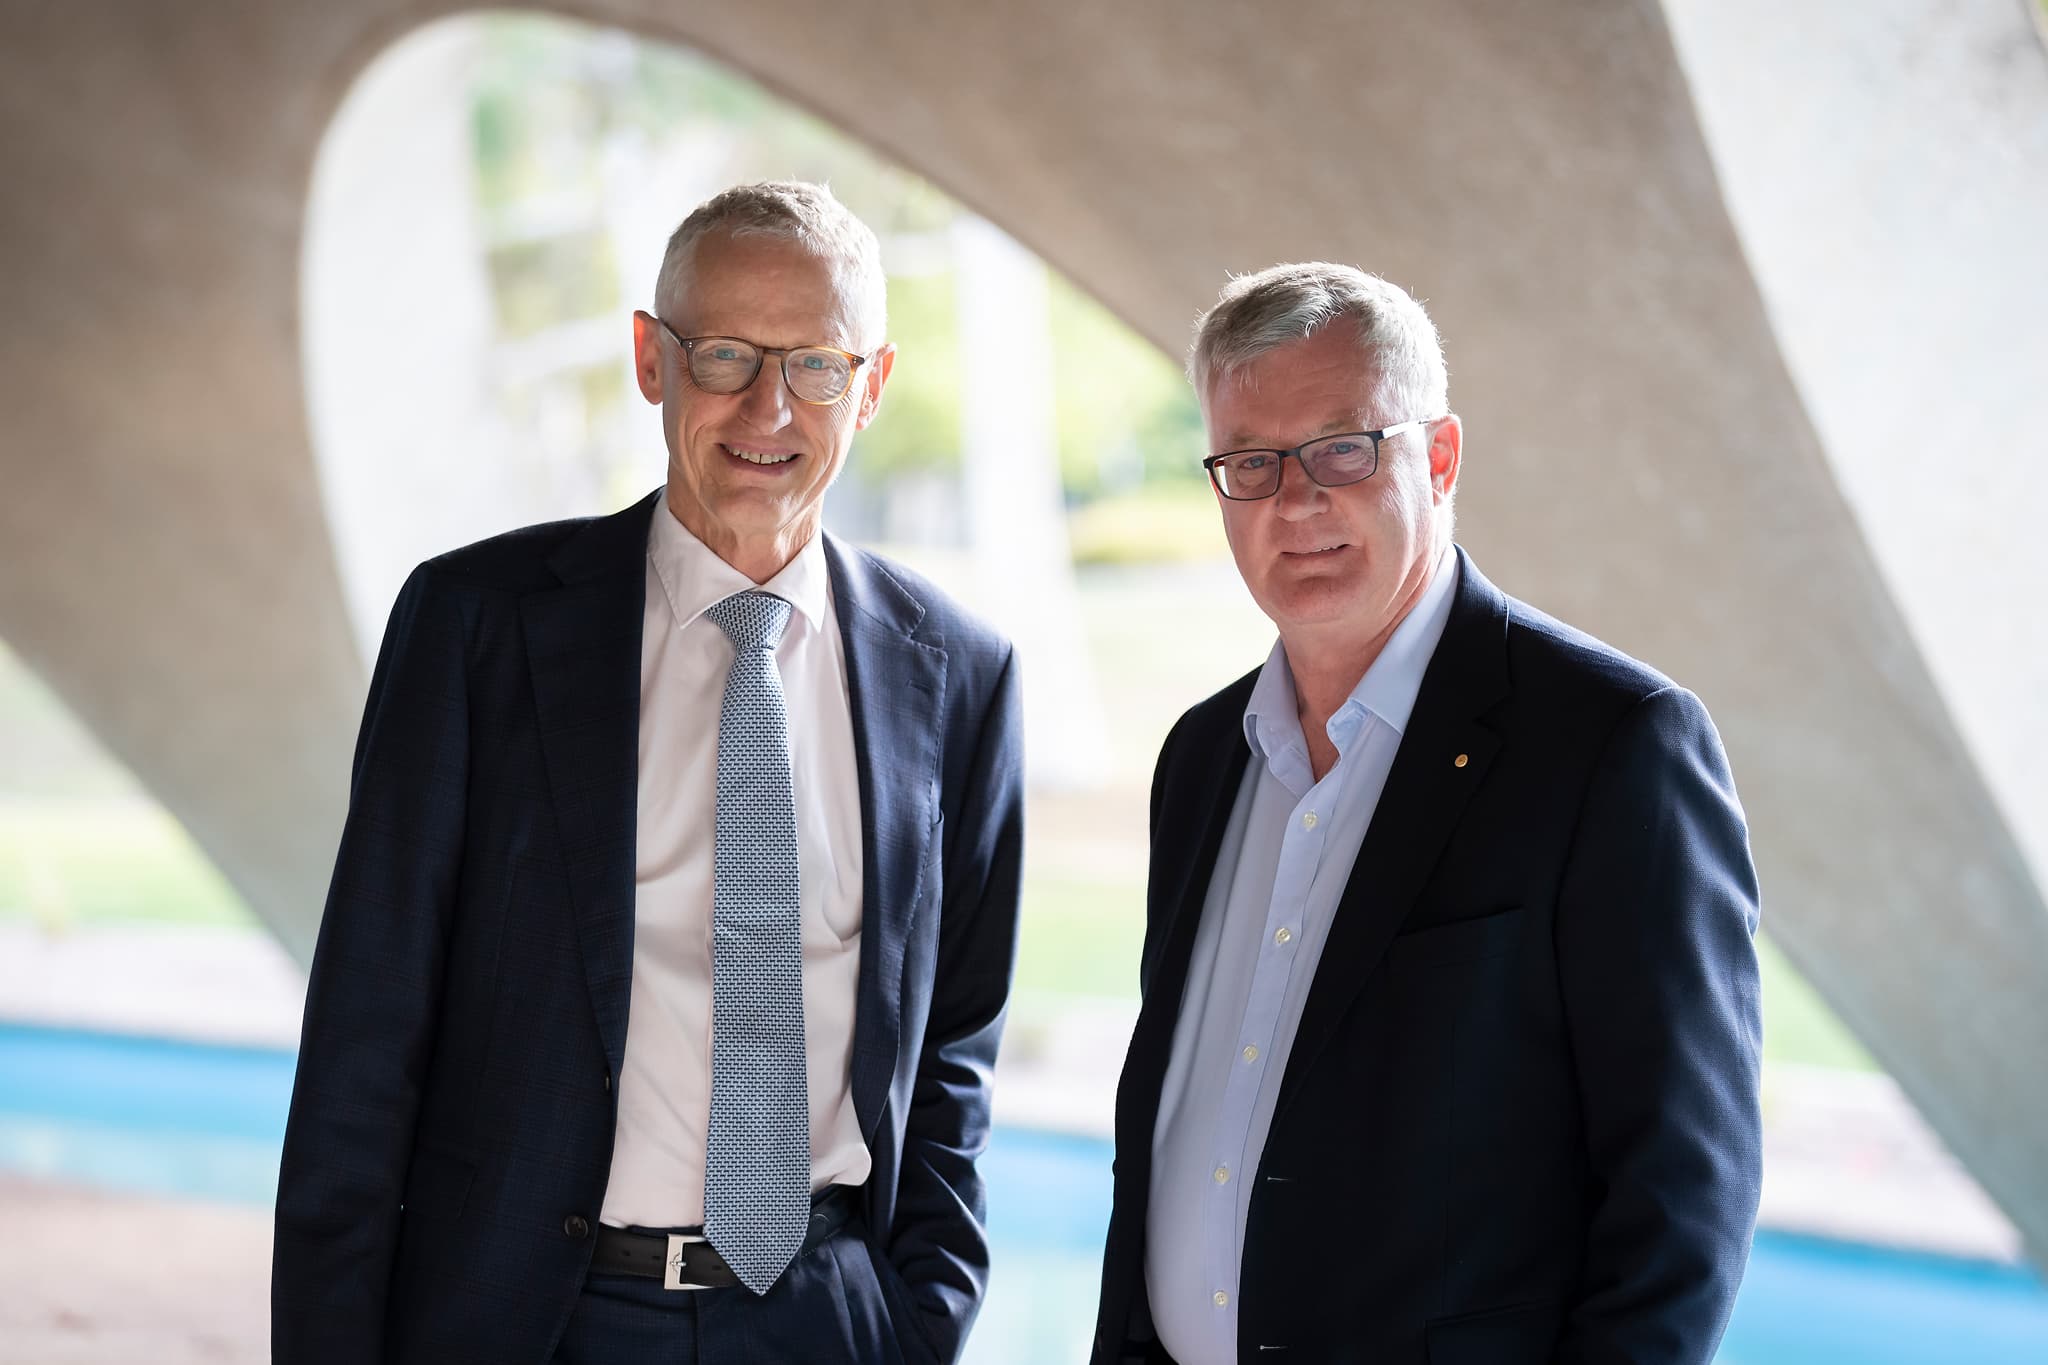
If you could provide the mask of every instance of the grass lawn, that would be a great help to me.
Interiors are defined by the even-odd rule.
[[[1880,1070],[1876,1062],[1766,934],[1758,938],[1764,1015],[1764,1052],[1767,1060],[1866,1071]]]
[[[1047,878],[1027,881],[1016,991],[1034,1013],[1043,1013],[1061,997],[1136,997],[1136,981],[1143,936],[1143,888]],[[1877,1070],[1875,1062],[1767,936],[1758,941],[1765,1024],[1765,1055],[1768,1060],[1860,1070]]]
[[[1016,990],[1021,995],[1043,997],[1099,997],[1136,999],[1139,960],[1143,941],[1144,911],[1143,886],[1047,878],[1026,880]]]
[[[258,922],[182,828],[158,806],[140,799],[116,798],[0,803],[0,918],[32,920],[54,930],[122,923],[253,925]]]
[[[93,800],[0,803],[0,919],[32,920],[54,930],[126,923],[254,926],[255,919],[173,819],[144,800]],[[1055,1007],[1061,998],[1134,998],[1143,931],[1143,887],[1135,883],[1039,874],[1026,882],[1017,989],[1021,1001],[1036,1012]],[[1767,1058],[1867,1070],[1875,1064],[1775,946],[1766,939],[1761,943]]]

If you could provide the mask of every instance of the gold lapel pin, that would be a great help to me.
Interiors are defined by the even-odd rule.
[[[1461,769],[1467,766],[1469,760],[1468,755],[1464,753],[1459,753],[1454,760],[1454,766]]]

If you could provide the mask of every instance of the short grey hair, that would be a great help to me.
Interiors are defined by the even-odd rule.
[[[687,287],[697,245],[704,237],[720,233],[735,237],[762,236],[792,241],[833,263],[839,285],[853,301],[864,335],[854,343],[863,348],[881,343],[886,331],[886,283],[877,235],[834,196],[826,185],[797,181],[776,181],[735,186],[704,202],[688,215],[669,238],[656,283],[656,308],[667,307],[680,300]]]
[[[1436,418],[1447,413],[1447,373],[1438,331],[1420,302],[1400,287],[1355,267],[1321,262],[1276,265],[1255,273],[1231,278],[1214,306],[1198,319],[1187,365],[1188,376],[1204,403],[1213,380],[1229,376],[1266,353],[1310,337],[1332,322],[1347,319],[1355,325],[1362,354],[1377,373],[1379,417],[1386,422]]]

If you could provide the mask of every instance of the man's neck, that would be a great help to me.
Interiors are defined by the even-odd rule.
[[[1321,729],[1349,697],[1381,653],[1399,621],[1368,641],[1295,636],[1282,638],[1295,688],[1297,709],[1304,730]]]
[[[718,557],[758,586],[772,579],[791,563],[820,532],[819,520],[814,516],[805,518],[762,536],[742,536],[697,514],[699,509],[694,505],[679,506],[671,494],[668,505],[676,520]]]
[[[1404,602],[1386,625],[1373,636],[1361,640],[1341,623],[1282,632],[1282,642],[1294,683],[1298,719],[1309,753],[1315,778],[1319,781],[1335,763],[1338,754],[1326,731],[1330,718],[1344,705],[1400,627],[1426,595],[1441,557],[1440,552],[1410,587]]]

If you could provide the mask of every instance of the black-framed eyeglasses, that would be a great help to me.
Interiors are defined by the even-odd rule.
[[[741,338],[723,336],[683,337],[663,318],[649,314],[681,349],[692,381],[708,394],[729,395],[742,392],[754,384],[768,355],[780,355],[782,376],[793,397],[810,405],[834,404],[847,393],[859,368],[871,357],[820,345],[785,348],[765,347]]]
[[[1257,500],[1273,496],[1279,490],[1284,460],[1293,456],[1313,482],[1324,487],[1338,487],[1360,482],[1376,473],[1381,441],[1427,427],[1432,419],[1415,419],[1379,430],[1327,435],[1291,449],[1244,449],[1208,456],[1202,461],[1220,495],[1230,500]]]

